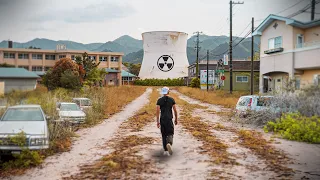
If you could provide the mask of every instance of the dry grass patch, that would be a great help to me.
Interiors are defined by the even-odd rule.
[[[143,107],[139,112],[129,119],[128,120],[128,121],[123,124],[122,124],[121,128],[131,129],[131,131],[140,131],[143,127],[149,123],[154,122],[155,122],[155,115],[156,107],[156,103],[159,97],[159,92],[154,89],[156,88],[153,88],[153,90],[150,96],[150,100],[148,104]]]
[[[249,93],[245,92],[236,92],[236,91],[231,94],[227,91],[219,90],[214,91],[210,91],[208,92],[197,88],[183,87],[179,87],[175,88],[177,90],[181,93],[193,98],[207,103],[219,105],[223,106],[227,108],[234,108],[240,96],[247,94]]]
[[[239,130],[241,131],[237,131],[237,133],[239,137],[237,140],[241,140],[240,145],[250,149],[255,154],[266,161],[267,166],[269,170],[276,172],[276,173],[281,175],[288,176],[292,175],[293,171],[291,168],[288,168],[284,166],[283,165],[288,163],[288,159],[284,153],[276,149],[272,146],[270,144],[267,140],[262,137],[262,133],[251,130]]]
[[[112,153],[105,156],[91,165],[86,165],[80,166],[80,171],[78,174],[67,177],[63,179],[144,179],[141,174],[144,173],[158,173],[152,169],[152,165],[151,161],[144,160],[142,156],[135,154],[139,151],[138,146],[149,144],[153,143],[153,138],[147,137],[139,137],[135,135],[131,135],[124,138],[118,141],[114,145],[115,151]]]
[[[188,130],[192,135],[204,144],[200,148],[204,150],[203,152],[207,154],[211,157],[213,164],[221,164],[225,165],[232,164],[237,164],[235,160],[230,157],[230,155],[227,151],[228,146],[222,142],[212,134],[211,130],[213,127],[205,122],[201,121],[200,117],[192,117],[192,113],[194,109],[199,108],[205,109],[206,108],[199,105],[190,104],[185,101],[180,99],[179,97],[174,94],[173,96],[177,103],[182,109],[182,112],[180,112],[180,122],[184,128]],[[212,175],[218,175],[217,170],[213,170]],[[222,128],[222,126],[219,127]]]
[[[146,88],[147,87],[137,86],[120,86],[118,87],[113,87],[105,88],[105,95],[106,93],[105,100],[105,104],[104,108],[105,112],[104,112],[107,117],[116,113],[122,110],[123,107],[134,100],[145,92]]]

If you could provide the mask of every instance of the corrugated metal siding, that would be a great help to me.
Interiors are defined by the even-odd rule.
[[[13,90],[21,90],[23,91],[34,90],[36,86],[36,79],[32,78],[34,79],[0,79],[0,82],[4,82],[5,86],[5,93],[8,93],[12,91]]]

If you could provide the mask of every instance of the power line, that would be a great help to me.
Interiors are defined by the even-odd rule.
[[[244,33],[246,29],[250,26],[251,22],[245,27],[245,28],[237,37],[235,40],[232,41],[236,42],[237,39]]]
[[[296,12],[287,16],[287,18],[291,18],[296,16],[307,11],[308,9],[312,7],[312,4],[311,3],[309,4],[303,8]],[[315,5],[320,3],[320,0],[319,0],[315,2]]]
[[[304,1],[306,0],[300,0],[300,1],[285,9],[275,14],[279,14],[283,12],[288,10],[289,9],[290,9],[295,6],[299,4]]]

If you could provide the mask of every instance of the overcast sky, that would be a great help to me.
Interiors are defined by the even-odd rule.
[[[25,42],[37,38],[46,38],[56,40],[70,40],[83,43],[104,42],[111,41],[123,35],[128,35],[141,40],[141,33],[147,31],[166,30],[182,31],[188,33],[190,37],[195,31],[202,31],[206,34],[211,35],[229,35],[229,0],[0,0],[0,41],[9,39],[19,42]],[[312,0],[244,0],[244,4],[240,5],[235,5],[233,9],[234,14],[233,21],[233,35],[240,35],[250,22],[252,17],[259,21],[256,22],[256,27],[265,18],[270,14],[275,14],[299,2],[297,5],[279,14],[279,15],[286,16],[295,12],[306,6]],[[304,13],[294,18],[305,21],[310,21],[310,13]],[[320,2],[316,7],[316,11],[320,14]],[[318,13],[315,18],[320,18]],[[245,32],[249,31],[249,26]]]

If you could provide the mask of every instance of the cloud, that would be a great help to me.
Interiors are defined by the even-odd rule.
[[[130,5],[123,5],[115,4],[110,2],[106,2],[104,3],[96,4],[92,4],[84,7],[82,8],[76,7],[78,8],[59,10],[53,10],[45,12],[42,13],[32,17],[31,18],[30,20],[36,22],[61,21],[63,21],[69,23],[81,23],[100,22],[119,18],[123,18],[135,13],[135,12],[134,8]]]
[[[29,31],[35,32],[38,31],[42,31],[51,32],[56,31],[54,29],[42,27],[31,27],[26,29]]]

